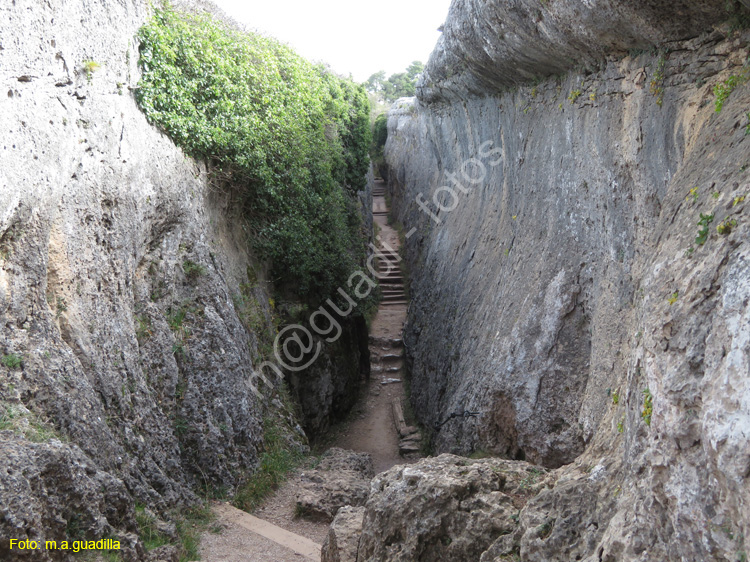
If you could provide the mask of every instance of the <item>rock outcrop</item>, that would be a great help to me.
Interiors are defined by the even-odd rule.
[[[430,62],[417,100],[401,100],[390,114],[386,155],[396,216],[405,226],[412,301],[404,337],[415,415],[429,428],[455,412],[474,411],[480,416],[450,420],[432,438],[437,450],[465,454],[480,450],[560,469],[556,485],[530,502],[521,514],[521,560],[732,560],[744,558],[750,518],[747,484],[750,374],[750,291],[747,206],[750,198],[748,33],[715,25],[726,14],[723,2],[680,3],[680,22],[673,17],[674,2],[605,2],[589,4],[553,0],[534,4],[543,17],[526,19],[531,2],[454,2],[444,37]],[[549,17],[578,10],[582,17],[565,30],[550,44]],[[447,76],[451,60],[467,61],[458,78]],[[590,18],[609,9],[622,14],[603,24]],[[717,113],[714,88],[731,92]],[[568,66],[549,54],[549,48],[574,59]],[[544,77],[579,63],[585,66],[562,76]],[[652,53],[639,52],[647,38],[658,46]],[[551,526],[542,538],[535,529],[547,520]],[[627,12],[640,31],[618,19]],[[506,31],[487,33],[484,27],[501,25]],[[518,87],[525,78],[535,76],[539,81]],[[366,517],[363,533],[376,531]],[[580,44],[580,58],[566,48]]]
[[[374,475],[373,461],[368,453],[358,453],[334,447],[328,450],[322,457],[319,465],[314,469],[302,472],[300,476],[300,489],[296,501],[296,511],[300,516],[310,519],[331,522],[341,507],[348,506],[356,507],[364,505],[370,493],[370,481]]]
[[[349,412],[356,402],[363,381],[369,379],[370,371],[370,354],[368,348],[368,328],[363,316],[338,321],[342,329],[342,336],[334,343],[321,342],[323,351],[318,359],[308,368],[300,372],[290,373],[287,378],[293,396],[300,409],[300,421],[307,435],[313,440],[324,433],[332,423],[341,420]]]
[[[212,186],[205,166],[186,157],[166,136],[148,124],[132,97],[139,80],[136,32],[150,14],[146,0],[45,2],[18,0],[0,5],[1,158],[0,181],[0,430],[0,558],[11,559],[7,539],[63,540],[67,535],[89,539],[116,532],[120,537],[137,532],[132,513],[136,501],[164,514],[171,508],[196,501],[195,489],[201,494],[231,491],[258,466],[264,416],[284,421],[294,446],[305,448],[305,435],[273,389],[261,388],[268,400],[259,400],[251,389],[251,375],[274,337],[273,309],[263,268],[253,257],[240,221],[234,221],[230,203]],[[359,327],[352,327],[346,350],[340,348],[312,373],[328,400],[319,404],[319,417],[334,416],[356,393],[364,359],[357,352],[357,337],[367,343]],[[34,561],[66,554],[38,550]],[[133,556],[142,556],[134,534]]]
[[[561,75],[576,67],[597,70],[606,56],[636,49],[648,50],[665,43],[695,37],[740,9],[739,2],[719,0],[678,0],[674,2],[656,2],[645,0],[608,0],[593,2],[554,0],[505,0],[501,1],[455,0],[452,4],[440,38],[418,85],[418,96],[423,102],[452,101],[495,93],[553,75]]]
[[[435,458],[428,458],[411,465],[398,466],[376,476],[372,483],[370,498],[366,504],[356,560],[422,561],[433,560],[457,561],[476,560],[495,560],[494,556],[511,555],[518,552],[516,532],[519,528],[519,513],[527,500],[546,485],[546,470],[524,462],[495,459],[472,460],[451,455],[442,455]]]
[[[365,510],[364,506],[356,507],[347,506],[340,508],[331,525],[321,550],[321,562],[356,562],[359,542],[361,534]]]

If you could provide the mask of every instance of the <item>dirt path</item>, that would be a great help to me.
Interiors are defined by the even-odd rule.
[[[372,454],[376,472],[382,472],[397,464],[412,462],[399,456],[399,437],[393,420],[392,405],[394,400],[405,400],[403,382],[402,333],[407,311],[407,305],[400,271],[397,266],[389,268],[390,272],[381,280],[382,302],[371,326],[370,343],[372,375],[352,413],[346,421],[332,428],[325,442],[326,448],[334,446]],[[220,508],[215,510],[218,524],[224,528],[220,534],[204,533],[201,545],[202,560],[209,562],[229,561],[233,562],[256,561],[293,562],[302,560],[299,554],[243,527]],[[327,535],[328,524],[311,522],[295,518],[295,500],[298,478],[293,476],[253,514],[257,517],[274,524],[281,528],[321,544]],[[398,232],[388,225],[384,182],[376,182],[373,194],[373,216],[380,229],[378,246],[394,265],[398,260],[390,251],[397,252],[400,245]],[[384,273],[384,263],[378,264]]]
[[[404,400],[403,382],[387,382],[394,380],[402,380],[402,334],[407,308],[402,279],[399,283],[400,270],[396,264],[397,258],[392,258],[391,279],[381,279],[382,302],[371,326],[370,345],[372,368],[371,379],[354,411],[354,417],[332,430],[330,445],[362,452],[370,453],[373,457],[376,472],[382,472],[397,464],[410,462],[399,456],[399,438],[394,425],[391,405],[394,399]],[[377,182],[373,194],[373,218],[380,228],[378,246],[387,255],[392,251],[398,252],[400,244],[398,233],[388,225],[384,182]],[[388,267],[380,263],[381,274]]]

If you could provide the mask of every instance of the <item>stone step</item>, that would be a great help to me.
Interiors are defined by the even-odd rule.
[[[376,337],[371,335],[369,338],[369,344],[381,346],[385,349],[386,348],[398,347],[403,344],[403,338],[384,338]]]
[[[420,452],[421,447],[419,443],[412,441],[403,441],[399,443],[399,454],[403,456],[417,454]]]
[[[291,550],[303,559],[319,561],[321,556],[321,545],[301,536],[295,534],[266,521],[262,520],[236,508],[227,503],[221,503],[212,508],[220,519],[231,523],[251,532],[264,537]]]
[[[370,335],[368,339],[370,344],[383,345],[399,345],[403,343],[403,337],[382,337],[378,336]]]
[[[408,439],[419,440],[421,439],[421,435],[417,427],[412,426],[407,426],[404,430],[404,434],[399,435],[403,439]]]
[[[378,365],[378,372],[386,372],[391,373],[399,371],[403,365],[403,356],[399,354],[387,353],[380,354],[376,352],[372,352],[370,358],[371,365]]]
[[[409,303],[406,301],[382,301],[380,305],[384,306],[407,305]]]
[[[385,357],[376,353],[371,353],[370,360],[371,364],[373,367],[377,366],[377,372],[383,372],[392,373],[400,371],[403,366],[402,356],[392,357],[393,356]]]

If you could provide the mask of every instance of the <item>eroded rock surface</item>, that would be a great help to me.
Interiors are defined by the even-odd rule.
[[[366,502],[370,491],[370,480],[374,474],[372,457],[366,453],[358,453],[338,448],[330,448],[322,457],[319,465],[314,469],[300,473],[301,488],[296,504],[299,515],[310,519],[332,521],[342,506],[361,506]]]
[[[717,113],[714,89],[748,73],[748,33],[716,25],[713,16],[684,22],[697,37],[661,45],[654,53],[612,51],[594,67],[509,90],[504,67],[523,64],[519,55],[490,65],[485,54],[512,48],[515,36],[480,32],[487,25],[511,24],[516,16],[479,18],[477,10],[507,11],[523,2],[454,3],[447,28],[454,28],[452,53],[480,63],[485,78],[454,85],[460,101],[449,92],[399,102],[390,115],[386,153],[396,216],[410,232],[405,248],[411,273],[411,306],[404,337],[415,414],[427,428],[464,409],[480,413],[478,417],[453,419],[432,437],[437,450],[466,454],[479,449],[560,469],[556,485],[529,502],[521,516],[520,558],[535,561],[735,560],[747,555],[744,538],[750,531],[747,438],[750,421],[750,308],[748,205],[750,190],[750,137],[747,133],[750,86],[741,80]],[[674,3],[606,3],[596,5],[636,10],[639,18],[660,27],[651,10],[673,10]],[[532,61],[537,48],[528,38],[529,63],[520,74],[546,73],[549,69]],[[549,1],[539,10],[583,9],[582,3]],[[438,48],[427,74],[447,70]],[[584,17],[581,27],[565,33],[572,39],[589,25]],[[702,9],[710,3],[694,2],[688,9]],[[683,36],[670,32],[659,41]],[[454,88],[446,77],[439,87]],[[545,19],[535,28],[543,35]]]
[[[197,501],[196,493],[231,493],[258,465],[265,415],[289,427],[291,445],[304,449],[306,437],[295,419],[271,389],[254,380],[267,399],[258,399],[251,389],[252,373],[274,333],[265,272],[250,253],[246,237],[228,200],[211,184],[205,167],[189,158],[164,135],[148,124],[132,96],[139,80],[136,32],[149,16],[149,3],[142,0],[45,2],[20,0],[0,5],[0,61],[2,93],[0,101],[0,339],[0,449],[24,468],[0,469],[0,557],[7,556],[8,537],[64,540],[67,531],[91,540],[114,530],[123,536],[133,532],[133,507],[136,501],[165,516],[175,507]],[[312,374],[328,401],[319,404],[320,424],[355,393],[362,372],[355,337],[351,347],[340,349]],[[44,472],[54,456],[54,470],[71,465],[72,476],[52,486],[54,471]],[[38,561],[66,555],[41,551],[34,553]]]
[[[372,492],[366,505],[357,561],[381,560],[410,562],[439,560],[454,561],[479,560],[483,553],[491,548],[500,556],[517,552],[514,536],[518,528],[519,513],[529,497],[535,495],[546,483],[546,470],[524,462],[495,459],[474,460],[446,454],[433,458],[423,459],[414,464],[398,466],[376,476],[372,483]]]
[[[625,53],[633,49],[650,49],[655,45],[695,37],[728,17],[727,10],[739,9],[739,4],[722,0],[680,0],[671,2],[640,0],[611,0],[592,2],[549,0],[456,0],[452,4],[440,38],[418,85],[418,95],[423,102],[467,99],[500,91],[552,75],[560,75],[578,66],[596,70],[604,57],[614,52]]]
[[[321,555],[321,562],[356,562],[358,549],[362,528],[365,510],[364,506],[356,507],[346,506],[339,509],[330,527],[329,532],[322,546]]]

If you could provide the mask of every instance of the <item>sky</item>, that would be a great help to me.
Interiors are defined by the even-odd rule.
[[[322,61],[328,63],[337,73],[347,76],[351,74],[356,81],[363,82],[378,70],[385,70],[387,75],[404,71],[412,61],[426,62],[440,35],[437,29],[445,22],[451,0],[380,0],[376,2],[363,2],[355,0],[213,0],[230,16],[252,29],[256,29],[289,44],[301,55],[315,62]]]

